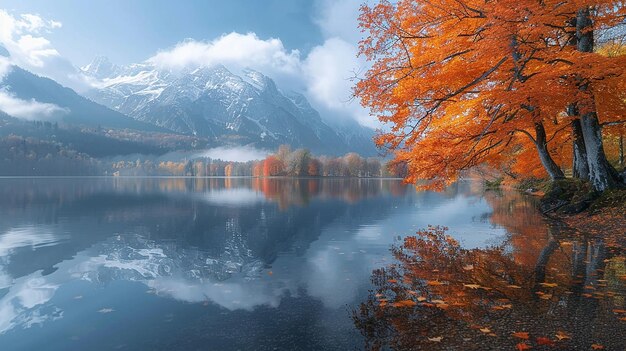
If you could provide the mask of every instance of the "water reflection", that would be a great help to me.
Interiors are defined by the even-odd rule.
[[[179,178],[97,179],[0,179],[0,342],[11,350],[30,350],[42,347],[48,350],[85,349],[221,349],[350,349],[361,343],[345,310],[366,296],[372,269],[388,262],[388,246],[406,234],[430,223],[446,223],[466,247],[477,247],[506,238],[506,231],[488,220],[499,202],[482,196],[482,189],[472,184],[459,184],[442,193],[419,193],[395,180],[209,178],[205,179]],[[253,322],[254,327],[240,328]]]
[[[448,235],[444,227],[429,227],[392,248],[394,263],[374,270],[371,279],[376,288],[353,314],[355,324],[365,338],[366,349],[422,350],[551,349],[591,349],[626,350],[626,313],[625,309],[626,281],[625,253],[623,249],[607,250],[602,240],[585,236],[554,223],[547,223],[535,209],[532,199],[516,193],[492,193],[484,195],[494,210],[490,220],[507,229],[508,234],[502,243],[491,247],[468,249]]]

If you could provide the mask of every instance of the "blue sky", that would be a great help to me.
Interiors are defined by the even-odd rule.
[[[237,0],[220,1],[130,0],[54,0],[5,0],[0,3],[0,42],[11,54],[11,63],[53,79],[80,92],[91,88],[90,83],[77,68],[88,64],[95,55],[108,56],[113,63],[122,65],[148,61],[160,68],[175,69],[183,67],[222,64],[234,70],[249,66],[275,79],[281,88],[303,92],[323,116],[331,118],[352,118],[364,125],[373,126],[378,125],[357,102],[350,99],[355,72],[363,72],[367,65],[362,58],[357,57],[360,32],[357,26],[360,0]]]
[[[157,51],[174,45],[184,39],[209,40],[224,33],[235,32],[243,33],[254,32],[261,38],[280,38],[286,48],[299,50],[305,54],[313,47],[322,43],[324,39],[321,29],[315,22],[323,8],[323,3],[309,0],[242,0],[214,1],[114,0],[92,0],[88,1],[70,0],[6,0],[1,2],[3,8],[14,14],[33,13],[45,18],[61,22],[63,26],[51,32],[47,37],[59,52],[77,65],[86,65],[95,54],[108,56],[114,63],[125,64],[142,61]]]

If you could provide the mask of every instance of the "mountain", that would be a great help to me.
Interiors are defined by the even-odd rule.
[[[150,124],[143,123],[79,95],[71,89],[65,87],[50,79],[36,75],[17,66],[12,66],[0,82],[0,89],[11,96],[31,103],[34,101],[58,107],[58,121],[68,124],[78,126],[96,127],[100,126],[105,127],[140,130],[145,131],[159,131],[163,129]]]
[[[80,69],[89,76],[97,78],[102,79],[113,76],[120,75],[121,71],[120,67],[111,63],[107,57],[103,56],[96,56],[93,61],[89,64]]]
[[[84,73],[101,80],[99,87],[86,93],[86,97],[140,121],[180,133],[204,137],[217,144],[224,145],[251,145],[262,148],[273,149],[282,144],[288,144],[294,147],[306,147],[319,154],[339,155],[353,150],[367,156],[376,154],[372,141],[373,131],[352,122],[345,128],[335,128],[324,121],[303,95],[295,93],[283,93],[272,79],[257,71],[246,69],[239,75],[232,72],[222,65],[172,72],[160,69],[148,63],[136,64],[124,67],[115,66],[106,59],[99,57],[83,69]]]

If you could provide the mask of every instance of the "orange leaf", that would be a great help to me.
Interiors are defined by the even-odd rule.
[[[537,337],[536,341],[538,345],[542,345],[553,346],[555,345],[555,342],[552,340],[546,337]]]
[[[520,351],[528,350],[532,348],[531,346],[525,343],[519,343],[516,345],[516,349]]]
[[[438,281],[429,281],[428,280],[427,285],[434,286],[439,286],[444,284]]]
[[[560,341],[560,340],[569,339],[571,338],[568,334],[563,331],[558,331],[556,334],[557,339]]]
[[[527,332],[515,332],[511,334],[513,335],[512,336],[526,340],[529,339],[529,333]]]
[[[416,305],[416,304],[417,303],[412,300],[403,300],[392,304],[395,307],[412,307]]]

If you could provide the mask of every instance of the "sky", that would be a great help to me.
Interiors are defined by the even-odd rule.
[[[361,34],[357,26],[360,0],[233,0],[225,1],[203,0],[184,1],[148,0],[94,0],[88,1],[50,0],[1,0],[0,5],[0,42],[11,54],[12,63],[53,79],[80,92],[92,88],[93,84],[75,69],[87,64],[97,55],[107,56],[113,63],[122,65],[147,61],[163,68],[171,69],[220,63],[229,68],[251,67],[275,79],[282,88],[303,92],[321,114],[331,118],[352,118],[364,125],[374,126],[378,125],[356,101],[350,99],[355,72],[362,72],[367,63],[356,55]]]

